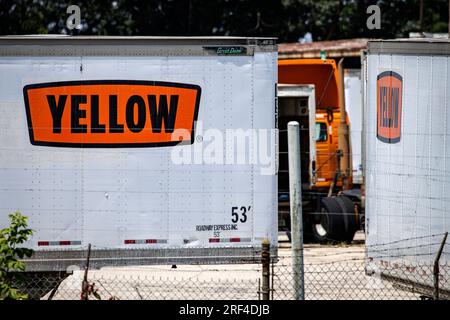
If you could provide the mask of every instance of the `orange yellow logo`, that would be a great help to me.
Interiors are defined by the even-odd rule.
[[[396,143],[400,141],[401,135],[402,105],[402,77],[397,73],[393,71],[386,71],[379,74],[377,78],[377,139],[386,143]]]
[[[184,142],[193,143],[195,126],[198,114],[201,92],[201,88],[196,85],[180,83],[126,80],[89,80],[31,84],[23,88],[30,140],[33,145],[68,147],[148,147],[171,146]],[[186,133],[181,135],[173,134],[175,130],[180,130]]]

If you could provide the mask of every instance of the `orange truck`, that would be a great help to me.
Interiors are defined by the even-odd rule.
[[[344,241],[351,242],[363,219],[360,188],[352,184],[352,166],[348,119],[345,108],[342,62],[337,63],[331,59],[294,59],[292,60],[278,60],[278,117],[279,139],[279,171],[278,179],[279,201],[279,227],[287,231],[290,238],[289,193],[289,181],[287,143],[287,124],[290,120],[299,122],[300,126],[302,198],[305,241],[328,242]]]

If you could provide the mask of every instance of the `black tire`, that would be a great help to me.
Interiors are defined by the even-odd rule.
[[[312,229],[314,236],[315,240],[320,243],[335,242],[340,241],[342,237],[345,230],[344,222],[342,218],[342,210],[340,205],[336,198],[327,197],[322,199],[322,205],[320,209],[319,216],[314,217],[312,220]]]
[[[359,223],[355,211],[355,205],[353,201],[349,198],[345,196],[340,196],[335,198],[339,202],[342,209],[345,228],[345,232],[343,241],[351,243],[357,230],[359,229]]]
[[[315,240],[321,243],[334,242],[351,242],[357,229],[357,223],[356,223],[354,206],[352,201],[346,197],[341,196],[339,197],[331,197],[323,198],[322,201],[321,211],[316,219],[311,219],[312,223],[311,225]]]

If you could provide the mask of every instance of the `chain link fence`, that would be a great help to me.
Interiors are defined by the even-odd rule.
[[[261,263],[252,264],[166,265],[103,268],[99,270],[75,270],[71,274],[39,273],[25,274],[25,281],[20,284],[19,289],[27,293],[31,299],[74,300],[78,299],[127,300],[205,299],[240,300],[261,300],[267,298],[277,300],[289,300],[297,298],[299,290],[303,290],[305,299],[312,300],[340,300],[367,299],[371,300],[420,299],[436,298],[436,292],[440,293],[438,299],[450,299],[450,266],[446,259],[440,262],[438,271],[433,261],[435,256],[421,257],[421,262],[409,253],[392,255],[388,253],[368,258],[368,247],[362,244],[346,245],[305,245],[303,252],[303,265],[294,265],[290,243],[282,243],[268,260],[262,259]],[[299,288],[295,288],[295,278],[303,272],[304,284]],[[418,247],[408,246],[410,252],[418,252]]]
[[[261,265],[209,265],[203,266],[180,265],[175,268],[169,265],[160,266],[115,268],[106,268],[99,270],[90,270],[88,274],[86,290],[87,299],[116,300],[213,300],[219,299],[232,300],[260,300],[259,286],[260,286]],[[82,299],[83,292],[84,270],[74,271],[74,272],[66,277],[55,279],[45,274],[34,273],[27,276],[27,281],[22,287],[32,299],[73,300]]]
[[[431,299],[434,294],[434,283],[433,265],[424,265],[420,264],[413,267],[408,267],[398,264],[394,266],[385,267],[376,263],[361,259],[325,262],[313,262],[305,258],[304,271],[304,295],[306,300],[406,300]],[[292,258],[287,256],[273,263],[273,274],[272,299],[280,300],[289,299],[295,299],[294,276]],[[440,299],[450,299],[448,288],[450,283],[449,275],[450,265],[440,265]]]

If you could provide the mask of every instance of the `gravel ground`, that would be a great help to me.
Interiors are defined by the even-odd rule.
[[[89,271],[89,282],[93,283],[102,299],[116,298],[123,299],[259,299],[259,285],[261,277],[261,265],[257,264],[239,265],[179,265],[174,268],[170,266],[145,266],[105,268]],[[304,255],[305,263],[305,293],[306,299],[415,299],[419,296],[396,288],[390,283],[375,277],[366,276],[364,266],[364,237],[363,233],[357,233],[353,245],[305,245]],[[279,262],[273,265],[273,299],[294,299],[293,290],[292,262],[290,246],[284,234],[280,234],[279,241]],[[53,299],[79,299],[83,271],[76,271],[61,284]]]

